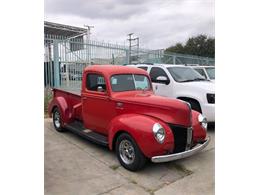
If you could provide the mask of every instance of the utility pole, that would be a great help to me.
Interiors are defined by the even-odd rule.
[[[136,38],[137,42],[137,58],[139,61],[139,37]]]
[[[129,64],[131,64],[131,55],[132,43],[131,45],[132,41],[132,37],[133,33],[129,33],[129,35],[128,33],[129,39],[126,40],[129,40],[129,55],[128,53],[129,57]]]
[[[84,26],[87,30],[86,36],[87,34],[87,40],[90,40],[90,36],[91,32],[90,32],[92,27],[93,29],[94,27],[95,26],[85,25]]]
[[[132,52],[132,48],[136,46],[137,48],[136,47],[137,60],[139,56],[139,37],[133,38],[132,39],[132,35],[135,33],[130,33],[128,34],[129,38],[127,39],[129,42],[129,64],[131,64],[132,58],[131,59]],[[134,45],[131,43],[133,42],[135,41],[137,43]]]

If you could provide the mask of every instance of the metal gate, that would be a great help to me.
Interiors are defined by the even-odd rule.
[[[45,36],[44,43],[44,86],[46,87],[50,87],[54,86],[54,70],[53,53],[53,40],[51,39],[47,39]]]
[[[128,51],[125,46],[122,46],[113,44],[94,41],[90,40],[85,40],[76,38],[74,39],[45,39],[45,60],[44,64],[45,70],[45,86],[47,86],[65,89],[78,91],[81,87],[82,75],[83,70],[86,66],[96,64],[116,64],[120,65],[128,63]]]
[[[81,87],[82,75],[83,70],[86,66],[96,64],[109,64],[122,65],[132,63],[155,63],[178,64],[199,64],[214,65],[214,59],[197,56],[187,55],[172,53],[165,53],[164,50],[150,50],[138,48],[138,51],[133,51],[129,52],[129,47],[115,44],[94,41],[88,39],[84,39],[84,37],[70,38],[66,38],[59,36],[54,36],[48,37],[46,34],[44,41],[45,52],[44,65],[45,87],[54,87],[69,90],[74,90],[79,91]],[[128,56],[130,52],[132,56]]]

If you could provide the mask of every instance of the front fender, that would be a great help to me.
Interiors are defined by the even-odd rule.
[[[192,110],[192,119],[193,135],[193,140],[195,143],[201,141],[201,140],[205,140],[206,136],[206,134],[207,134],[205,129],[203,128],[198,120],[198,116],[200,113],[196,111]]]
[[[50,117],[52,114],[52,112],[54,107],[58,107],[61,113],[61,115],[63,123],[68,123],[70,121],[71,117],[71,113],[70,113],[68,105],[65,99],[66,98],[60,97],[57,97],[53,98],[48,107],[48,112]]]
[[[140,149],[146,157],[150,158],[157,155],[162,155],[172,151],[174,144],[174,139],[171,130],[166,123],[158,119],[149,116],[137,114],[123,114],[125,115],[120,115],[114,118],[110,123],[108,129],[108,135],[109,147],[111,150],[114,149],[113,146],[119,133],[125,132],[132,136],[132,137],[136,142]],[[166,136],[164,142],[161,144],[158,143],[154,137],[152,130],[154,123],[160,123],[165,130]]]

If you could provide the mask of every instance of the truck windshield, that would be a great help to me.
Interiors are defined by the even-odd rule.
[[[214,80],[215,78],[215,68],[205,68],[207,72],[210,79]]]
[[[150,82],[147,76],[143,75],[131,74],[122,74],[120,75],[113,75],[110,80],[112,88],[112,91],[117,92],[127,91],[144,90],[150,90]]]
[[[205,78],[196,71],[193,69],[189,67],[169,67],[166,69],[168,69],[171,75],[174,79],[175,81],[180,82],[188,82],[195,81],[206,80]]]

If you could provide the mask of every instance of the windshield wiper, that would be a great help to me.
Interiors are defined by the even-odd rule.
[[[199,81],[203,81],[201,80],[205,81],[207,79],[201,78],[194,78],[196,79],[191,79],[180,81],[181,82],[186,82]]]

